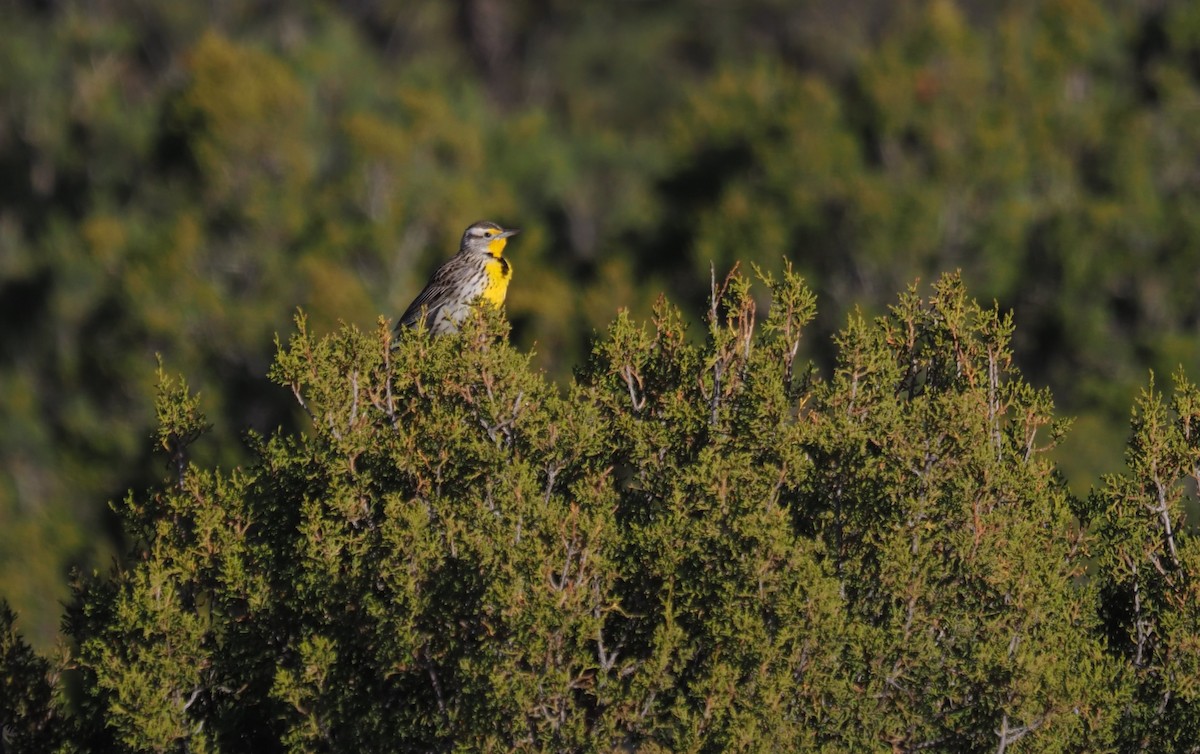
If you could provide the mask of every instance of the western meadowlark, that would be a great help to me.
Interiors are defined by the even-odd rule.
[[[458,253],[436,270],[429,282],[409,306],[398,322],[397,327],[414,327],[422,321],[431,333],[437,335],[455,331],[467,312],[471,303],[479,297],[497,308],[504,302],[508,285],[512,275],[512,266],[502,255],[508,238],[518,233],[520,229],[505,229],[493,222],[481,221],[470,225],[463,234]]]

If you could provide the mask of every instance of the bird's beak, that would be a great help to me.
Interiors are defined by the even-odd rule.
[[[519,228],[515,229],[507,229],[500,233],[497,237],[500,238],[507,238],[515,235],[521,232]]]

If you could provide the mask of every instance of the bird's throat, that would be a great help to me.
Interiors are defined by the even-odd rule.
[[[512,265],[505,259],[499,257],[493,262],[489,262],[486,269],[488,278],[488,282],[483,294],[483,298],[498,307],[504,302],[509,281],[512,275]]]

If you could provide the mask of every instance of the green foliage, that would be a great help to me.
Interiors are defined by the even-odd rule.
[[[874,326],[855,316],[839,338],[839,356],[833,380],[817,390],[812,407],[814,473],[799,486],[800,509],[829,549],[851,612],[870,627],[863,673],[866,694],[877,702],[878,737],[908,749],[932,744],[953,751],[1004,748],[1037,731],[1031,750],[1093,750],[1103,747],[1112,707],[1122,696],[1115,666],[1099,653],[1091,594],[1073,581],[1082,571],[1081,535],[1072,519],[1065,487],[1044,455],[1056,435],[1048,392],[1033,390],[1010,365],[1011,319],[967,300],[959,279],[943,278],[925,302],[912,289]]]
[[[67,740],[66,720],[61,712],[54,694],[58,677],[48,662],[37,655],[16,632],[14,614],[6,602],[0,601],[0,750],[17,754],[49,753],[58,750]]]
[[[957,276],[943,277],[925,298],[914,287],[877,320],[852,315],[836,342],[836,368],[826,380],[797,358],[816,314],[815,297],[788,264],[779,276],[758,273],[771,296],[765,317],[746,276],[711,280],[712,300],[702,338],[689,337],[683,314],[662,299],[647,324],[621,313],[567,390],[556,387],[507,341],[509,326],[486,306],[454,336],[347,327],[320,337],[302,314],[270,373],[309,417],[305,431],[250,437],[254,463],[228,472],[183,461],[181,474],[117,507],[135,549],[114,574],[82,580],[67,614],[81,699],[72,718],[82,750],[309,751],[696,751],[1022,751],[1185,750],[1196,728],[1195,589],[1187,568],[1196,547],[1179,520],[1183,478],[1194,473],[1199,393],[1182,379],[1172,420],[1153,390],[1138,407],[1128,477],[1114,477],[1077,511],[1093,526],[1082,529],[1049,452],[1061,433],[1048,392],[1032,389],[1011,363],[1012,317],[976,305]],[[181,379],[160,374],[159,437],[168,456],[208,442],[200,402]]]
[[[1184,526],[1185,490],[1195,490],[1200,477],[1200,390],[1180,372],[1175,377],[1175,393],[1169,407],[1153,382],[1142,393],[1133,412],[1126,473],[1107,476],[1102,487],[1090,496],[1083,515],[1094,522],[1098,537],[1095,574],[1103,599],[1101,604],[1110,650],[1126,662],[1135,689],[1133,702],[1122,711],[1120,732],[1123,748],[1157,752],[1184,751],[1200,737],[1200,646],[1195,639],[1200,628],[1200,587],[1197,580],[1200,555],[1193,527]]]
[[[156,437],[159,451],[166,454],[182,484],[186,468],[187,448],[212,427],[200,409],[200,397],[191,393],[185,379],[172,377],[165,372],[160,357],[158,373],[158,393],[155,403],[158,426]]]

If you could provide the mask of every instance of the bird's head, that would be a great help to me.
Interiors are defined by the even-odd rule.
[[[497,258],[501,257],[508,238],[520,232],[519,229],[505,229],[495,223],[487,221],[481,221],[473,224],[466,229],[462,238],[460,250],[465,251],[469,250],[486,252]]]

